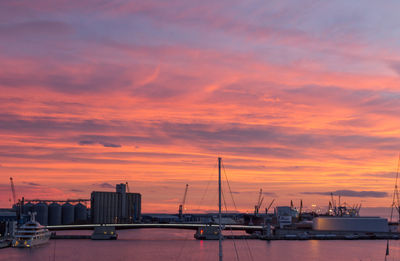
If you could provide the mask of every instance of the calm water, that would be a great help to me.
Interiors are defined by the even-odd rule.
[[[143,261],[168,260],[194,260],[218,260],[218,241],[198,241],[193,238],[194,231],[141,229],[120,231],[118,241],[66,240],[51,240],[48,244],[31,249],[16,249],[10,248],[0,249],[0,259],[9,261],[18,260],[92,260],[96,261],[109,260],[139,260]],[[386,245],[386,241],[278,241],[269,242],[257,240],[227,240],[223,242],[224,254],[224,260],[237,260],[234,243],[240,260],[317,260],[384,260]],[[400,260],[400,241],[390,241],[390,255],[387,260]],[[87,231],[70,231],[63,234],[91,234]]]

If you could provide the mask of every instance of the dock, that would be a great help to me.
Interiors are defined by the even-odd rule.
[[[11,240],[0,240],[0,249],[10,247],[11,245]]]
[[[372,235],[362,234],[364,235],[344,234],[317,234],[303,235],[289,234],[282,235],[264,236],[260,235],[258,239],[263,240],[399,240],[400,238],[399,234],[388,234]]]
[[[91,236],[89,235],[57,235],[56,233],[52,233],[50,240],[51,239],[91,239]]]
[[[100,227],[96,227],[91,235],[57,235],[57,233],[52,231],[50,239],[82,239],[103,240],[113,240],[117,239],[117,234],[115,228],[116,227],[106,226],[102,226]]]

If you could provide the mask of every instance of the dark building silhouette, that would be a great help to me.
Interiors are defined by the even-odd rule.
[[[137,193],[126,193],[126,184],[116,184],[116,192],[107,192],[93,191],[91,194],[91,220],[93,224],[118,223],[130,223],[139,222],[141,215],[141,194]]]

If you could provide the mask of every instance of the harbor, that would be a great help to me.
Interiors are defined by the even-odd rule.
[[[59,1],[45,0],[0,0],[0,260],[11,261],[217,261],[372,261],[400,261],[400,194],[399,190],[400,154],[400,1],[230,0],[144,0]]]
[[[223,233],[223,240],[268,240],[266,241],[275,240],[400,240],[400,233],[381,232],[383,233],[372,233],[368,232],[362,233],[354,233],[334,231],[328,231],[320,232],[304,230],[300,230],[292,231],[294,230],[281,232],[277,234],[273,235],[267,235],[259,233],[234,235],[236,234]],[[50,239],[70,239],[74,240],[79,239],[93,239],[93,235],[81,235],[61,234],[57,234],[57,232],[53,232]],[[198,239],[203,240],[209,240],[211,239],[206,238]],[[217,240],[213,238],[211,240]]]
[[[57,201],[36,199],[32,200],[19,199],[12,209],[5,211],[0,211],[0,218],[8,220],[2,222],[3,236],[2,247],[14,246],[28,248],[45,243],[49,240],[76,240],[80,239],[103,240],[116,240],[118,236],[118,231],[130,229],[157,229],[161,230],[170,229],[193,230],[195,240],[218,240],[221,246],[221,240],[264,240],[268,241],[283,240],[399,240],[400,236],[398,223],[389,223],[387,219],[373,216],[360,217],[361,204],[349,207],[341,203],[340,194],[337,202],[332,194],[325,214],[303,211],[303,203],[301,199],[299,208],[295,208],[292,200],[289,206],[274,206],[274,213],[268,213],[275,199],[265,208],[265,213],[260,212],[264,198],[261,188],[254,210],[254,214],[234,213],[222,213],[221,188],[221,179],[222,159],[218,157],[219,212],[207,214],[191,214],[183,212],[189,185],[186,184],[182,202],[178,207],[177,215],[157,214],[141,214],[141,194],[130,192],[128,183],[115,184],[115,192],[92,191],[90,200],[79,199],[61,200]],[[56,234],[64,230],[87,230],[92,231],[92,235]],[[13,180],[11,177],[11,191],[15,192]],[[80,202],[90,202],[90,208]],[[241,231],[243,234],[234,234],[233,231]],[[395,200],[393,205],[399,211]],[[394,194],[398,193],[396,184]],[[57,202],[65,202],[62,206]],[[25,222],[29,216],[30,220]]]
[[[118,260],[177,260],[182,261],[186,260],[199,261],[203,260],[211,261],[217,259],[218,247],[218,242],[205,240],[200,241],[193,238],[193,231],[169,229],[165,230],[144,229],[136,230],[119,230],[118,240],[106,241],[96,241],[88,239],[71,240],[65,239],[50,240],[49,243],[32,249],[18,249],[10,248],[0,249],[0,260],[18,261],[23,260],[52,260],[65,261],[73,259],[89,261],[113,259]],[[382,260],[386,246],[386,240],[277,240],[271,241],[247,239],[249,240],[237,239],[233,240],[229,239],[222,242],[224,250],[224,260],[236,260],[234,242],[237,248],[240,260],[250,260],[247,244],[254,259],[283,260],[328,260],[332,261],[349,260]],[[400,240],[390,241],[391,253],[395,257],[399,256],[398,247],[400,247]],[[69,231],[74,234],[91,235],[91,231]]]

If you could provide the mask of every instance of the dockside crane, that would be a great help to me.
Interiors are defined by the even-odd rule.
[[[14,178],[10,177],[11,191],[12,191],[13,203],[15,206],[16,202],[16,196],[14,184],[13,179]]]
[[[266,214],[268,214],[268,212],[275,200],[274,198],[265,210],[266,212]]]
[[[336,203],[333,197],[333,193],[331,191],[331,204],[332,210],[335,216],[336,216],[338,215],[337,210]]]
[[[360,203],[361,204],[356,204],[355,209],[354,207],[355,215],[358,216],[359,216],[359,214],[362,204]]]
[[[259,214],[259,210],[263,202],[264,198],[262,195],[262,187],[259,192],[259,195],[257,203],[254,208],[254,213],[255,215]]]
[[[182,202],[179,206],[179,219],[182,219],[184,206],[185,204],[188,190],[188,186],[190,185],[186,184],[186,186]]]
[[[298,217],[298,220],[301,221],[302,217],[303,202],[301,198],[300,203],[300,205]]]
[[[24,199],[24,197],[22,197],[21,201],[19,198],[17,202],[17,200],[14,183],[12,177],[10,177],[10,182],[12,194],[13,200],[13,209],[15,206],[16,210],[17,220],[20,221],[22,213],[23,213]]]
[[[398,221],[400,224],[400,199],[398,187],[398,180],[400,165],[400,152],[398,162],[396,174],[395,185],[393,195],[393,199],[392,203],[390,220],[392,223],[393,213],[394,209],[396,209],[398,213]]]

